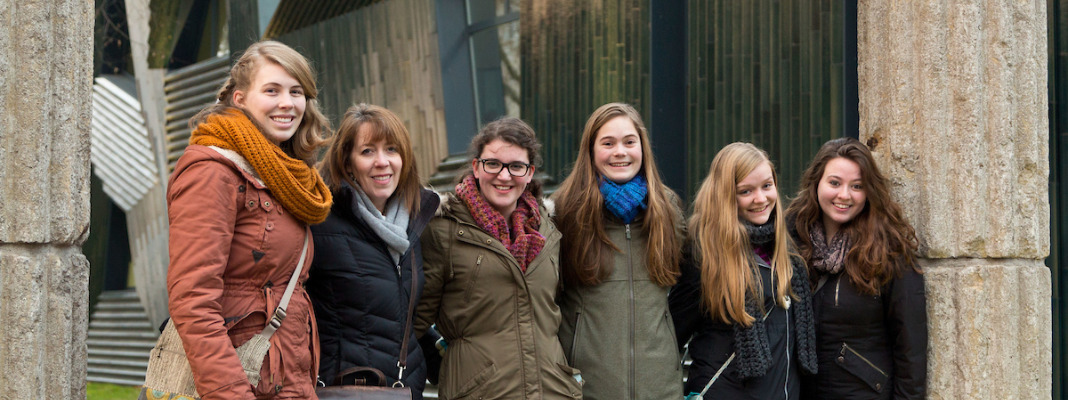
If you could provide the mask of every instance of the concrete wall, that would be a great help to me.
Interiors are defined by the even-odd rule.
[[[860,138],[875,152],[881,169],[891,179],[894,198],[904,207],[921,240],[920,252],[926,274],[929,329],[928,398],[935,399],[1051,398],[1051,274],[1042,261],[1049,253],[1047,70],[1047,20],[1046,1],[968,0],[949,2],[871,0],[858,3],[858,29]]]
[[[89,135],[91,111],[93,3],[84,1],[31,2],[0,0],[0,9],[4,10],[0,25],[0,192],[0,333],[0,399],[85,399],[87,313],[88,309],[88,264],[80,249],[89,232]]]

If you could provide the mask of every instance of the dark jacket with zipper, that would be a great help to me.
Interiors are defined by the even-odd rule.
[[[559,337],[572,366],[583,371],[583,395],[585,399],[658,399],[679,398],[682,380],[681,361],[676,347],[675,332],[668,308],[668,288],[660,286],[650,279],[647,266],[647,234],[642,228],[641,219],[626,225],[617,218],[605,215],[605,228],[607,235],[622,252],[613,252],[613,270],[601,284],[590,286],[565,287],[558,298],[563,316]]]
[[[810,293],[806,290],[798,294],[802,299],[792,301],[788,310],[777,305],[774,300],[774,284],[772,270],[768,264],[754,254],[755,267],[762,282],[764,304],[770,307],[767,315],[756,313],[752,331],[759,340],[738,344],[735,326],[715,320],[702,308],[701,285],[701,273],[691,251],[687,248],[681,269],[682,275],[670,294],[669,301],[680,348],[689,341],[688,352],[693,361],[689,369],[684,393],[700,392],[721,367],[726,363],[733,353],[738,353],[703,397],[707,399],[798,399],[800,394],[800,372],[812,373],[815,368],[814,356],[810,347],[813,341],[811,325]],[[755,371],[741,371],[747,367],[743,360],[751,357],[755,350],[765,346],[770,354],[768,369],[758,376],[743,378]],[[804,264],[797,258],[793,258],[794,287],[808,282]]]
[[[319,329],[322,359],[319,370],[320,380],[331,386],[337,373],[351,367],[373,367],[383,372],[391,385],[399,374],[398,361],[410,301],[418,302],[424,281],[419,237],[438,207],[439,197],[431,190],[421,190],[420,209],[410,219],[407,232],[410,246],[400,259],[399,265],[394,263],[386,245],[357,212],[355,190],[346,183],[334,195],[334,204],[327,221],[312,227],[317,254],[312,264],[306,288],[312,299]],[[412,388],[415,398],[420,398],[425,385],[426,369],[424,357],[413,330],[409,335],[407,366],[403,376],[404,385]],[[413,258],[416,266],[417,293],[411,293]]]
[[[923,276],[911,268],[904,268],[903,274],[883,286],[877,295],[861,294],[846,273],[818,274],[813,270],[813,280],[826,279],[813,296],[813,304],[816,321],[817,348],[819,373],[803,380],[803,399],[924,399],[926,394],[927,334],[926,303]]]

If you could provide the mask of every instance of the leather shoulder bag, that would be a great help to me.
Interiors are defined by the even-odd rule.
[[[182,341],[177,332],[172,320],[168,320],[155,346],[151,351],[144,385],[137,400],[170,399],[200,399],[196,389],[191,368],[185,353]],[[236,349],[243,368],[250,383],[254,386],[258,385],[263,361],[270,347],[269,339],[280,326],[286,316],[286,310],[303,268],[307,253],[309,241],[308,228],[305,228],[304,246],[296,267],[280,302],[268,324],[263,331],[255,335]]]

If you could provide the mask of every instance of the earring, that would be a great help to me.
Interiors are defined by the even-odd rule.
[[[348,176],[352,182],[354,182],[356,181],[353,173],[351,172],[349,172]]]

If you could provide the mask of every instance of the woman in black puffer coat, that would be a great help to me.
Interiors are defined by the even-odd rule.
[[[439,197],[420,185],[407,129],[393,113],[381,107],[360,104],[348,110],[319,170],[331,189],[335,200],[329,216],[324,223],[312,227],[316,252],[307,283],[307,291],[312,299],[319,330],[321,359],[319,372],[320,380],[327,385],[334,385],[338,373],[353,367],[369,367],[381,371],[392,385],[400,375],[405,386],[412,388],[414,397],[420,400],[427,376],[424,356],[413,332],[408,332],[407,367],[402,373],[398,364],[410,302],[418,303],[424,282],[419,236],[438,207]],[[417,282],[415,293],[411,293],[412,279]],[[415,262],[415,276],[410,265]]]
[[[923,399],[926,393],[927,327],[924,280],[915,261],[917,242],[914,230],[905,219],[900,208],[890,197],[886,180],[879,171],[869,150],[856,139],[843,138],[830,141],[821,147],[811,165],[803,175],[800,194],[787,211],[788,225],[802,256],[806,259],[814,286],[813,305],[816,323],[818,374],[802,381],[803,399]]]

